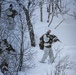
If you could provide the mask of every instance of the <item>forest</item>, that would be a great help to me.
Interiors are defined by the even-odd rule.
[[[75,59],[76,55],[76,34],[75,36],[76,26],[75,24],[76,20],[76,0],[0,0],[0,75],[43,75],[41,74],[48,75],[75,75],[76,73],[76,63]],[[50,64],[47,58],[46,63],[41,63],[39,62],[42,57],[43,52],[44,51],[39,48],[40,38],[43,34],[45,34],[48,30],[52,30],[50,31],[58,37],[58,39],[56,40],[61,41],[53,45],[54,54],[55,58],[53,64]]]

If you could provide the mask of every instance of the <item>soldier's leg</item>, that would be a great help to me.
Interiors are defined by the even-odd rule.
[[[44,62],[47,58],[49,54],[49,49],[48,48],[44,48],[44,53],[42,58],[40,62],[43,63],[44,63]]]
[[[51,48],[49,52],[49,62],[52,63],[54,62],[54,56],[52,48]]]

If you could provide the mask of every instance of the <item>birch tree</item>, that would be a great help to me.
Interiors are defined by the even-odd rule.
[[[43,22],[43,0],[40,0],[40,6],[39,4],[40,8],[40,21]]]
[[[35,41],[35,39],[33,27],[31,20],[31,18],[30,18],[34,10],[35,6],[35,0],[30,0],[26,1],[26,3],[27,1],[26,6],[21,3],[20,0],[16,0],[20,8],[22,8],[25,14],[28,27],[30,37],[31,45],[32,46],[36,46]],[[30,10],[30,8],[31,8],[31,9]]]
[[[76,20],[76,11],[73,11],[74,17]],[[76,10],[76,0],[74,0],[74,5]]]

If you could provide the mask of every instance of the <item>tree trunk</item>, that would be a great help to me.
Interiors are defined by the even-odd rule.
[[[19,71],[23,70],[22,69],[23,63],[23,51],[21,46],[20,52],[20,56],[19,67]],[[22,42],[21,45],[22,47]]]
[[[1,2],[0,4],[0,19],[1,17]]]
[[[50,2],[47,8],[48,16],[47,22],[49,22],[51,13],[50,10],[51,9],[50,6],[51,8]]]
[[[42,0],[40,2],[40,21],[43,22],[43,11],[42,13],[43,9],[42,4]]]
[[[33,26],[30,20],[29,12],[24,6],[23,8],[25,12],[26,18],[26,19],[28,27],[30,38],[31,42],[31,46],[35,46],[34,47],[36,46],[35,41],[34,35]]]
[[[52,2],[52,10],[51,19],[48,26],[49,27],[53,20],[54,14],[54,2]]]
[[[62,1],[60,0],[60,8],[62,8]]]
[[[31,42],[31,46],[35,46],[34,47],[36,46],[35,41],[34,35],[33,26],[31,22],[29,14],[29,10],[28,9],[27,10],[25,6],[20,3],[19,4],[19,0],[16,0],[20,7],[22,7],[26,16],[26,19],[28,27],[30,38]]]
[[[20,15],[21,27],[21,45],[20,52],[20,56],[19,67],[19,71],[23,70],[22,69],[23,63],[23,58],[24,46],[24,33],[23,29],[24,31],[23,24],[21,19],[21,15]]]

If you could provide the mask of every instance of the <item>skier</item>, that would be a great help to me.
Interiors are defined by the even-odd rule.
[[[44,50],[43,48],[44,52],[43,57],[42,58],[40,62],[40,63],[44,63],[48,56],[49,56],[49,63],[53,63],[54,61],[54,56],[52,48],[52,43],[59,41],[61,41],[54,35],[50,35],[51,31],[52,30],[48,30],[47,33],[44,34],[40,39],[40,44],[43,40],[43,46]]]

